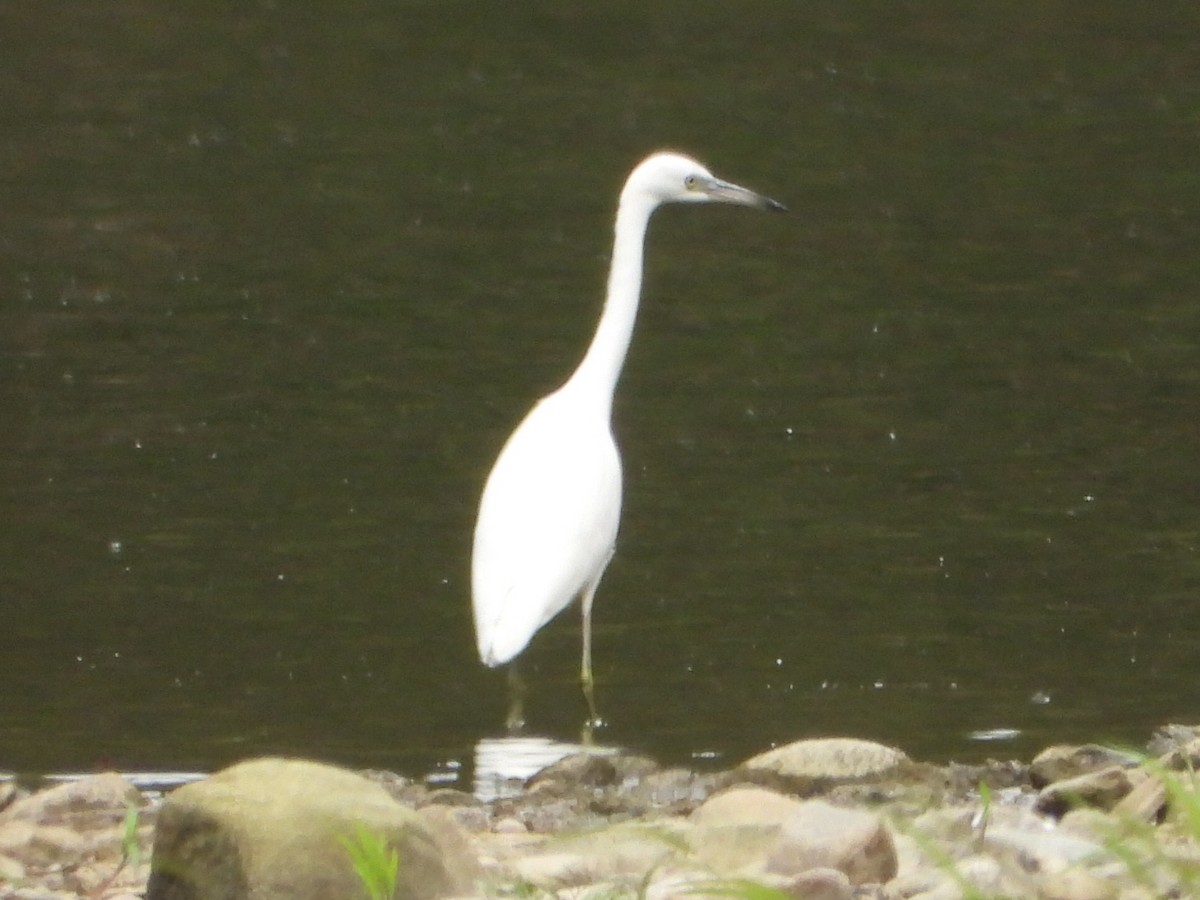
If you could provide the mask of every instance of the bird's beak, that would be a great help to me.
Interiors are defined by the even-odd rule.
[[[759,209],[786,213],[787,209],[783,204],[748,189],[713,177],[705,183],[702,189],[705,195],[713,201],[748,206]]]

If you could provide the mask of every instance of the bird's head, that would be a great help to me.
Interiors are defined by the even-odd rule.
[[[625,194],[639,194],[655,205],[674,202],[719,202],[777,211],[786,210],[782,204],[748,189],[717,178],[702,164],[684,155],[671,152],[658,152],[643,160],[630,174],[624,190]]]

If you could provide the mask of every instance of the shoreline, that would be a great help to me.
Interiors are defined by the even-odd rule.
[[[662,899],[696,892],[680,886],[743,876],[796,897],[877,897],[899,900],[967,897],[972,884],[978,896],[1026,896],[1073,900],[1136,900],[1147,896],[1146,872],[1120,860],[1111,836],[1130,830],[1150,842],[1140,851],[1153,865],[1154,892],[1181,878],[1167,858],[1186,856],[1200,873],[1200,835],[1186,833],[1174,818],[1168,772],[1189,782],[1200,765],[1200,726],[1163,726],[1137,757],[1099,745],[1052,745],[1028,761],[936,764],[911,760],[902,750],[851,738],[803,739],[713,773],[660,765],[647,757],[617,752],[570,753],[486,801],[459,787],[378,771],[357,772],[303,761],[257,760],[253,766],[297,763],[380,787],[397,806],[415,812],[457,854],[453,869],[471,873],[470,886],[430,896],[495,896],[525,884],[553,897],[579,897],[580,883],[621,896],[637,882]],[[18,898],[133,900],[148,890],[156,822],[176,791],[193,796],[243,763],[210,776],[180,772],[51,776],[33,791],[11,777],[0,782],[0,896]],[[866,835],[866,843],[844,858],[855,862],[801,866],[795,859],[818,859],[794,847],[798,820],[815,816],[823,841],[841,828]],[[670,843],[652,835],[670,832]]]

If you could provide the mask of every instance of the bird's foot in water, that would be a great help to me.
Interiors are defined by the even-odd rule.
[[[585,720],[581,729],[581,733],[580,744],[588,748],[594,744],[594,735],[597,730],[601,730],[607,727],[608,723],[601,717],[594,715]]]
[[[505,722],[507,731],[511,735],[519,734],[525,727],[524,702],[526,691],[525,685],[514,664],[508,668],[508,693],[509,704]]]

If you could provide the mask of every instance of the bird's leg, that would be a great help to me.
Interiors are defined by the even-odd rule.
[[[507,675],[509,694],[509,708],[506,720],[506,728],[510,734],[520,733],[524,726],[524,701],[526,690],[524,681],[520,676],[516,662],[512,662],[507,669]]]
[[[594,683],[591,658],[591,617],[592,605],[599,580],[599,578],[586,588],[581,598],[582,614],[582,648],[581,683],[589,714],[583,730],[583,743],[590,743],[593,728],[603,726],[603,720],[598,716],[594,698]]]

